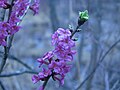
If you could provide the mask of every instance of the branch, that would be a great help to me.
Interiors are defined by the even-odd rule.
[[[3,90],[5,90],[5,88],[2,82],[0,80],[0,85],[2,89]]]
[[[18,58],[14,56],[10,55],[8,58],[12,59],[16,61],[26,67],[27,69],[32,70],[32,68],[28,65],[22,61]]]
[[[46,86],[48,81],[49,80],[51,76],[48,76],[44,82],[43,84],[43,88],[44,90]]]
[[[81,25],[78,25],[74,31],[73,31],[71,36],[69,37],[72,38],[76,32],[78,32],[78,30]]]
[[[113,85],[111,89],[109,90],[115,90],[117,85],[119,84],[119,80],[117,80]]]
[[[12,55],[9,55],[8,58],[16,61],[27,68],[27,69],[32,70],[32,67],[31,67],[18,58]],[[0,51],[0,58],[2,53],[3,54],[4,53]]]
[[[37,71],[29,70],[31,71],[26,70],[24,71],[18,71],[14,73],[6,74],[1,74],[0,77],[1,78],[9,77],[16,76],[24,74],[38,74],[38,72]]]
[[[85,79],[75,90],[77,90],[81,88],[85,83],[95,72],[100,65],[108,54],[120,41],[120,39],[114,43],[105,53],[103,56],[96,65],[92,72],[88,75]]]

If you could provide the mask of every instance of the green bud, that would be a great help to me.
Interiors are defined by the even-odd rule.
[[[86,21],[89,19],[88,11],[86,10],[82,12],[79,12],[79,16],[80,20],[85,22]]]

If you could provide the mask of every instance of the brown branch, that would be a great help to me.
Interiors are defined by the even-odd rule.
[[[84,80],[75,90],[76,90],[80,89],[91,76],[95,73],[97,69],[101,64],[110,51],[120,42],[120,39],[114,43],[105,53],[96,65],[92,72],[87,76]]]

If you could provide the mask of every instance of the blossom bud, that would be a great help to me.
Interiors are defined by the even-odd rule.
[[[86,22],[89,18],[88,11],[86,10],[82,12],[79,12],[79,16],[78,23],[79,26],[83,24],[85,23],[83,22]]]

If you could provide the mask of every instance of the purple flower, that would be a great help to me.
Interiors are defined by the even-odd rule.
[[[53,51],[49,51],[51,52],[47,52],[42,58],[38,58],[37,60],[40,64],[39,66],[40,68],[42,64],[46,64],[47,65],[51,62],[53,55]],[[47,62],[47,60],[48,60],[48,61]]]
[[[5,38],[1,38],[1,35],[0,38],[0,45],[4,46],[8,45],[7,44],[5,40]]]
[[[9,24],[5,22],[1,22],[0,25],[0,36],[6,37],[8,34],[7,30],[9,29]]]
[[[53,51],[49,51],[51,52],[47,52],[43,57],[43,60],[47,59],[51,59],[53,56]]]
[[[9,20],[10,25],[13,25],[18,23],[19,22],[20,22],[19,16],[18,18],[15,12],[12,12]]]
[[[0,8],[8,7],[6,5],[7,1],[8,0],[0,0]]]
[[[58,62],[52,61],[51,62],[49,65],[49,68],[52,69],[56,68],[58,66],[57,63]]]
[[[43,71],[38,74],[38,75],[40,78],[44,78],[50,75],[51,75],[51,70],[47,70],[43,68],[42,70]]]
[[[49,63],[45,60],[43,58],[39,58],[36,60],[40,63],[39,67],[40,67],[44,64],[48,65]]]
[[[13,26],[12,25],[10,30],[9,32],[11,36],[12,35],[19,31],[21,27],[16,25]]]
[[[52,61],[50,65],[49,63],[49,68],[54,70],[54,72],[58,74],[58,73],[62,75],[63,74],[67,73],[68,72],[70,68],[66,63],[67,62],[62,61],[56,62],[57,61]]]
[[[30,0],[15,0],[13,3],[13,5],[8,4],[7,1],[8,0],[0,0],[0,8],[8,9],[9,8],[12,6],[12,9],[9,20],[7,21],[9,22],[3,22],[5,21],[1,22],[0,23],[0,45],[5,46],[8,44],[6,43],[5,39],[8,35],[12,35],[19,31],[21,27],[18,25],[20,22],[22,18],[26,13],[27,11],[30,7],[29,8],[30,4]],[[39,3],[39,0],[34,0],[34,5],[33,3],[32,7],[35,12],[35,14],[38,13],[38,9],[39,5],[38,7]]]
[[[36,14],[38,14],[39,10],[39,8],[40,0],[34,0],[34,2],[30,7],[30,9],[34,12],[34,16]]]
[[[52,45],[55,45],[58,41],[59,37],[57,32],[55,32],[52,36]]]
[[[40,80],[42,79],[38,77],[40,76],[36,75],[33,75],[32,78],[33,83],[36,83]]]
[[[64,30],[63,28],[59,28],[57,31],[57,33],[63,36],[71,36],[71,33],[69,29]]]
[[[44,81],[44,80],[47,76],[51,75],[51,70],[47,70],[43,68],[42,71],[43,72],[41,72],[37,75],[33,75],[32,79],[33,83],[36,83],[41,80]]]
[[[22,16],[25,12],[28,6],[30,5],[29,0],[17,0],[15,3],[14,7],[14,11],[12,11],[16,13],[18,17]]]
[[[54,79],[59,81],[59,85],[63,85],[64,84],[64,80],[65,76],[63,75],[60,77],[54,76]]]

